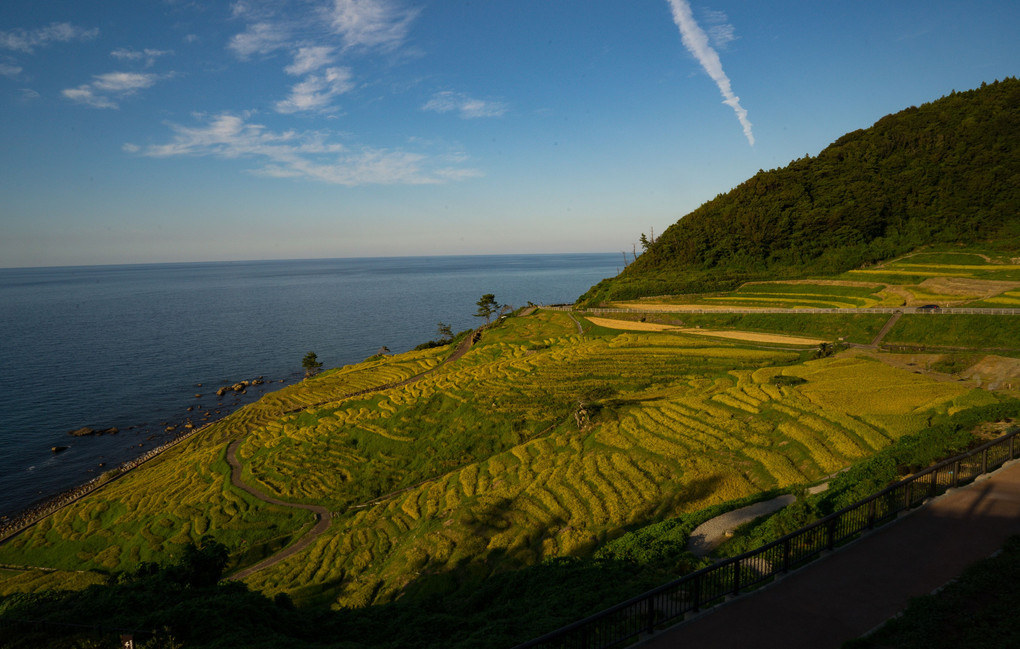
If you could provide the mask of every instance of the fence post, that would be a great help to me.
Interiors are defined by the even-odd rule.
[[[905,498],[905,502],[904,509],[909,510],[912,505],[912,495],[913,479],[906,484]]]
[[[739,559],[734,562],[733,592],[734,596],[739,595],[740,585],[740,579],[741,575],[740,570],[740,561]]]
[[[961,460],[957,460],[954,464],[954,487],[959,487],[960,483]]]
[[[987,473],[988,448],[985,448],[982,454],[982,474]]]
[[[1014,434],[1010,439],[1010,459],[1015,459],[1015,445],[1016,435]]]
[[[934,498],[937,494],[938,479],[938,473],[939,469],[936,469],[931,472],[931,479],[929,495],[930,498]]]
[[[791,548],[791,541],[788,537],[784,542],[783,567],[784,574],[789,572]]]
[[[701,597],[701,580],[702,576],[699,574],[695,576],[693,583],[693,611],[697,613],[700,611]]]
[[[835,535],[836,519],[834,518],[828,522],[827,527],[827,550],[831,552],[834,548],[835,540]]]
[[[647,599],[648,604],[647,621],[647,633],[650,634],[654,632],[655,622],[655,608],[654,603],[655,597],[653,596]]]
[[[875,521],[876,517],[876,499],[874,498],[869,502],[868,517],[868,528],[869,530],[874,528]]]

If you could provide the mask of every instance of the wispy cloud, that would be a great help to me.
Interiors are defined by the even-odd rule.
[[[284,69],[286,73],[295,76],[300,76],[324,67],[332,63],[334,59],[334,48],[327,46],[302,46],[297,48],[293,55],[293,63]]]
[[[325,69],[322,74],[311,74],[306,76],[304,80],[294,85],[288,98],[277,103],[275,107],[278,113],[292,113],[304,111],[326,111],[333,110],[332,100],[335,96],[345,93],[354,87],[351,71],[347,68],[341,67],[333,67]]]
[[[226,47],[242,60],[258,55],[271,55],[282,50],[290,53],[291,63],[283,68],[286,74],[304,78],[291,87],[289,96],[275,103],[274,108],[278,113],[317,112],[335,112],[334,98],[355,88],[354,75],[350,67],[336,65],[338,58],[363,55],[376,51],[390,53],[400,48],[418,11],[404,7],[393,0],[329,0],[295,5],[265,0],[238,0],[231,5],[233,17],[246,22],[244,31],[233,36]]]
[[[729,23],[727,15],[723,11],[705,10],[702,15],[705,23],[709,25],[707,32],[711,40],[713,46],[720,49],[725,49],[728,44],[736,40],[735,29],[733,25]]]
[[[288,30],[282,25],[266,22],[260,22],[248,25],[246,31],[232,37],[228,45],[229,49],[242,59],[247,59],[256,54],[269,54],[288,45],[289,37]]]
[[[250,121],[251,114],[222,114],[197,117],[205,123],[192,127],[169,124],[174,134],[172,141],[166,144],[143,147],[130,143],[123,146],[125,151],[158,158],[182,156],[211,156],[230,159],[253,159],[261,164],[251,173],[278,178],[305,178],[338,185],[353,186],[369,184],[438,184],[482,175],[478,171],[463,166],[463,156],[447,154],[433,155],[419,152],[367,147],[354,148],[328,141],[328,134],[320,131],[299,132],[295,131],[274,132],[261,125]]]
[[[23,68],[19,66],[4,63],[0,63],[0,76],[11,78],[16,78],[23,70]]]
[[[174,54],[169,50],[160,50],[147,48],[142,50],[134,50],[126,48],[120,48],[111,52],[110,55],[118,60],[132,62],[143,62],[146,67],[152,67],[158,58]]]
[[[94,81],[75,88],[66,89],[61,92],[63,96],[73,101],[96,108],[102,108],[115,109],[119,107],[117,101],[142,89],[148,88],[155,84],[161,75],[129,72],[112,72],[93,76]]]
[[[418,10],[406,9],[388,0],[335,0],[329,14],[334,31],[342,37],[345,48],[376,48],[388,51],[394,50],[405,42],[411,24],[418,14]]]
[[[429,101],[423,106],[423,110],[441,113],[454,112],[459,113],[460,117],[467,119],[487,117],[496,117],[504,115],[508,109],[505,103],[476,99],[464,94],[451,91],[436,92]]]
[[[99,32],[98,28],[86,29],[65,22],[59,23],[54,22],[47,26],[30,30],[20,29],[5,31],[0,31],[0,48],[28,53],[32,53],[36,48],[45,47],[53,43],[90,40],[96,37]]]
[[[720,58],[710,44],[708,36],[694,19],[687,0],[669,0],[672,10],[674,21],[679,28],[684,46],[692,53],[719,88],[725,103],[733,109],[742,127],[748,142],[753,146],[755,142],[751,123],[747,117],[747,111],[739,104],[739,98],[734,93],[729,79],[723,70]]]

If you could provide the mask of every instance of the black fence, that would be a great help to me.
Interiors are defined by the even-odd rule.
[[[626,645],[639,637],[676,622],[684,617],[768,582],[807,563],[826,552],[857,539],[868,531],[894,519],[901,513],[919,506],[929,499],[972,481],[976,477],[997,469],[1020,453],[1019,429],[1014,429],[1006,435],[915,474],[871,496],[762,547],[690,574],[577,622],[518,646],[513,649],[540,647],[563,649],[601,649]]]

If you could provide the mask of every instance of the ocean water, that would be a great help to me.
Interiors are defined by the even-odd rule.
[[[572,302],[598,280],[617,274],[619,254],[604,254],[463,256],[201,263],[0,270],[0,515],[9,515],[58,492],[81,483],[170,439],[187,418],[202,424],[199,413],[211,412],[213,420],[302,376],[301,359],[311,350],[327,368],[358,362],[385,346],[397,354],[436,337],[440,320],[458,331],[479,325],[475,303],[484,293],[493,293],[501,304],[521,305]],[[217,387],[261,376],[272,382],[241,395],[215,396]],[[120,429],[117,434],[73,438],[67,432],[82,427]],[[69,447],[54,454],[54,446]]]

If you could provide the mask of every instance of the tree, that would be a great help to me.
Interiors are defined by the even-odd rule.
[[[484,294],[477,303],[478,309],[474,317],[485,317],[487,324],[490,320],[491,316],[499,310],[501,306],[496,302],[494,294]]]
[[[449,342],[453,340],[454,336],[452,329],[450,325],[439,321],[438,325],[437,330],[440,337],[440,342]]]
[[[322,367],[322,363],[317,360],[317,356],[314,352],[310,351],[303,357],[302,365],[305,371],[305,376],[308,377],[313,375],[319,371]]]

